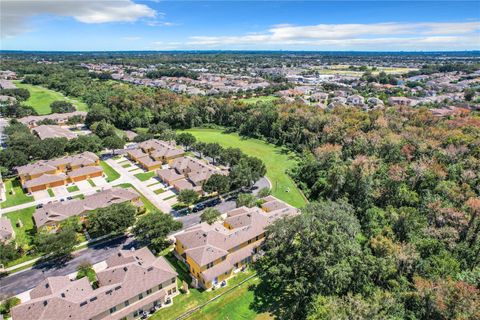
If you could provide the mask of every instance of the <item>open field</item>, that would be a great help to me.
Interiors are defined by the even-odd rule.
[[[194,135],[198,140],[208,143],[217,142],[224,147],[236,147],[241,149],[245,154],[257,157],[264,161],[267,169],[267,176],[272,184],[272,194],[281,199],[298,208],[302,207],[306,204],[306,200],[291,178],[287,175],[286,170],[296,165],[297,160],[295,154],[273,145],[257,139],[244,138],[235,133],[226,134],[217,129],[211,129],[195,128],[186,130]]]
[[[1,202],[1,208],[5,208],[14,206],[34,201],[34,198],[25,194],[18,179],[9,179],[4,181],[6,190],[6,200],[3,202]],[[10,194],[13,188],[14,194]]]
[[[58,92],[39,86],[27,84],[24,84],[19,81],[14,81],[15,85],[19,88],[23,88],[27,89],[30,93],[30,98],[24,104],[31,106],[36,110],[38,114],[43,115],[50,114],[51,112],[50,104],[55,101],[61,100],[62,101],[66,101],[71,103],[75,106],[77,110],[82,111],[87,111],[87,105],[80,101],[66,97],[62,94]]]
[[[185,319],[224,319],[259,319],[255,311],[249,308],[254,297],[252,292],[248,290],[249,286],[256,282],[258,278],[254,277],[253,278],[221,297],[217,300],[203,309],[194,313]],[[151,317],[152,320],[165,319],[172,320],[191,309],[201,305],[216,296],[230,289],[237,284],[248,278],[254,274],[250,271],[237,274],[228,280],[228,285],[223,288],[219,288],[213,291],[206,291],[190,288],[190,294],[181,294],[173,298],[173,305],[167,308],[162,309]],[[165,256],[179,274],[178,279],[178,285],[180,289],[182,281],[190,282],[190,277],[185,265],[180,262],[174,257],[171,252]],[[268,317],[263,317],[260,319],[268,319]]]
[[[115,180],[119,178],[120,176],[120,174],[116,171],[109,165],[105,162],[104,161],[100,161],[100,164],[102,167],[106,176],[107,176],[107,182],[110,182]]]
[[[242,99],[237,100],[248,104],[254,104],[258,102],[267,102],[274,101],[278,99],[278,97],[272,96],[261,96],[257,97],[254,97]]]

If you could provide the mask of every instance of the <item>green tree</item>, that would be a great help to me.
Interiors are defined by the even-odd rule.
[[[271,189],[267,187],[263,188],[258,191],[258,197],[261,198],[267,197],[267,196],[271,195]]]
[[[252,194],[248,193],[240,193],[237,197],[236,202],[236,206],[239,207],[244,206],[249,207],[253,207],[255,206],[257,202],[257,198]]]
[[[222,194],[229,191],[230,189],[230,181],[229,177],[224,175],[218,174],[213,174],[205,183],[203,186],[203,190],[206,192],[210,193],[217,192],[218,194]]]
[[[190,205],[196,202],[199,198],[199,197],[198,193],[193,190],[186,189],[179,192],[178,197],[178,201],[179,201],[187,205]]]
[[[114,134],[115,135],[108,136],[103,139],[103,143],[104,147],[109,148],[107,149],[112,149],[112,151],[116,149],[121,149],[123,148],[125,144],[125,140],[124,139],[119,137],[118,135]]]
[[[141,243],[148,246],[152,250],[159,252],[168,247],[171,243],[167,240],[167,236],[174,231],[179,230],[182,226],[181,222],[173,219],[171,215],[158,212],[151,212],[140,217],[136,223],[132,231],[136,239]]]
[[[70,225],[66,225],[61,227],[56,233],[52,233],[46,229],[42,229],[37,235],[35,241],[36,248],[39,252],[50,255],[54,257],[61,257],[67,255],[72,252],[76,243],[76,232]]]
[[[91,131],[101,138],[106,138],[104,137],[116,135],[115,127],[111,124],[109,123],[105,120],[100,120],[102,121],[95,122],[90,125],[90,129],[93,130]]]
[[[221,213],[217,210],[213,208],[208,208],[204,210],[201,215],[200,218],[202,222],[206,222],[211,225],[212,224],[220,219]]]
[[[18,259],[21,255],[14,242],[13,241],[8,243],[0,242],[0,264],[5,264],[11,261]]]
[[[8,318],[10,316],[10,312],[12,308],[20,304],[21,302],[21,300],[17,297],[11,297],[3,302],[0,306],[1,314],[5,315]]]
[[[70,103],[65,101],[55,101],[50,104],[50,107],[52,111],[52,113],[68,113],[73,112],[75,111],[75,107]]]
[[[265,244],[263,248],[265,254],[255,265],[262,282],[262,287],[269,288],[268,294],[271,302],[280,308],[281,318],[286,319],[300,319],[305,318],[311,301],[315,295],[341,295],[350,292],[361,292],[365,283],[364,270],[369,270],[364,265],[361,246],[357,239],[360,233],[360,226],[354,214],[353,208],[349,204],[326,201],[309,205],[303,210],[301,215],[277,221],[267,229]]]
[[[133,225],[135,221],[136,209],[131,203],[121,203],[119,204],[114,204],[108,207],[96,209],[88,214],[87,230],[92,236],[97,237],[114,233],[116,234],[125,232],[127,228]]]
[[[187,150],[195,144],[196,140],[195,136],[194,136],[190,133],[181,133],[176,136],[176,142],[181,145],[185,146],[187,149]]]
[[[90,283],[93,283],[97,281],[96,274],[96,273],[91,264],[87,262],[82,262],[77,268],[77,272],[76,279],[80,279],[86,277],[87,277]]]

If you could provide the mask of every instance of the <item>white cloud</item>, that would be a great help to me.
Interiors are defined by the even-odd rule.
[[[121,22],[132,22],[142,18],[154,18],[157,14],[154,10],[143,4],[138,4],[130,0],[102,0],[98,1],[94,0],[1,0],[1,37],[13,36],[30,30],[27,21],[30,17],[46,14],[49,15],[72,17],[78,21],[89,24],[96,23]]]
[[[432,23],[428,22],[416,23],[397,23],[393,22],[368,24],[322,24],[307,26],[296,26],[287,24],[271,26],[266,32],[232,36],[194,36],[189,39],[188,45],[217,47],[234,46],[241,48],[254,47],[259,48],[285,48],[306,47],[333,50],[337,48],[342,49],[354,49],[358,50],[378,48],[385,50],[426,50],[449,49],[453,44],[457,50],[478,48],[480,44],[480,21],[471,21],[469,22],[445,23]]]

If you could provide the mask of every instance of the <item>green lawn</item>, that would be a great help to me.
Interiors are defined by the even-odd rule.
[[[165,192],[165,190],[161,188],[154,191],[155,194],[160,194],[164,192]]]
[[[257,278],[253,278],[242,285],[214,302],[216,308],[209,305],[205,307],[206,313],[203,309],[194,313],[186,319],[196,319],[198,316],[201,319],[255,319],[257,315],[253,310],[249,309],[249,305],[253,300],[253,292],[248,292],[248,287],[255,282]],[[212,291],[206,291],[190,288],[190,294],[181,294],[173,298],[173,305],[167,308],[161,309],[150,318],[156,320],[162,319],[167,320],[174,319],[191,309],[203,304],[209,300],[234,286],[252,275],[251,270],[243,273],[239,273],[227,281],[228,286]],[[180,289],[184,279],[188,284],[190,279],[187,268],[174,257],[170,252],[166,257],[179,274],[178,286]],[[239,317],[240,313],[235,312],[240,312],[243,317]],[[230,310],[221,310],[227,309],[227,305]]]
[[[1,202],[1,208],[5,208],[14,206],[34,201],[34,198],[31,196],[29,196],[24,192],[18,179],[9,179],[4,181],[6,190],[6,200],[3,202]],[[12,188],[15,194],[10,194]]]
[[[129,183],[124,183],[122,184],[116,185],[115,187],[127,188],[131,188],[135,190],[140,196],[140,198],[144,205],[147,210],[147,211],[151,212],[152,211],[159,211],[144,195],[131,184]]]
[[[24,88],[30,91],[30,98],[24,104],[31,106],[41,115],[50,114],[51,112],[50,104],[55,101],[61,100],[62,101],[66,101],[71,103],[75,106],[77,110],[82,111],[87,111],[87,105],[80,101],[66,97],[62,94],[58,92],[36,85],[24,84],[19,81],[14,81],[14,82],[18,88]]]
[[[55,197],[55,195],[52,189],[48,188],[50,189],[47,189],[47,191],[50,197]]]
[[[32,242],[32,237],[34,230],[34,224],[32,218],[32,216],[35,211],[35,207],[33,206],[31,207],[12,212],[6,214],[5,216],[11,221],[13,229],[14,229],[16,242],[21,246],[29,246]],[[16,224],[19,218],[22,222],[23,226],[19,229]]]
[[[70,192],[74,192],[79,191],[79,187],[75,185],[67,187],[67,191]]]
[[[146,181],[155,176],[155,172],[154,171],[150,171],[150,172],[139,173],[134,175],[135,177],[141,181]]]
[[[105,162],[104,161],[100,161],[100,164],[102,167],[106,176],[107,176],[107,182],[110,182],[115,180],[119,178],[120,176],[120,174],[116,171],[109,165]]]
[[[304,196],[296,186],[293,180],[287,175],[286,170],[295,166],[297,161],[296,155],[272,144],[267,143],[261,140],[255,139],[248,139],[241,137],[236,133],[226,134],[217,129],[211,129],[195,128],[186,130],[194,135],[198,140],[208,143],[217,142],[225,147],[235,147],[239,148],[246,154],[260,158],[265,163],[267,170],[267,176],[272,184],[272,194],[277,197],[298,208],[303,207],[306,203]]]
[[[254,104],[258,102],[269,102],[274,101],[278,99],[278,97],[272,96],[261,96],[257,97],[254,97],[242,99],[240,99],[238,100],[247,104]]]
[[[92,187],[96,187],[96,185],[92,179],[89,179],[87,180]]]
[[[127,164],[122,164],[123,169],[124,168],[127,168],[133,166],[129,163],[125,163]]]

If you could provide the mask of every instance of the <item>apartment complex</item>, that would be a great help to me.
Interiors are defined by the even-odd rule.
[[[41,160],[34,163],[21,166],[16,168],[18,174],[23,188],[30,192],[44,190],[53,187],[61,186],[71,182],[75,182],[102,176],[104,171],[100,165],[98,156],[91,152],[85,152],[80,154],[49,160]]]
[[[34,133],[42,140],[49,138],[65,138],[69,140],[72,139],[76,138],[79,136],[77,134],[73,132],[66,128],[56,125],[41,125],[32,129],[33,134]]]
[[[201,193],[203,184],[214,174],[222,174],[226,176],[227,172],[221,170],[216,167],[205,162],[200,159],[193,158],[188,156],[184,156],[173,160],[170,164],[170,168],[157,170],[157,174],[162,181],[170,185],[179,192],[183,190],[192,190]]]
[[[178,294],[176,282],[177,273],[163,257],[156,257],[145,247],[138,250],[121,250],[106,260],[107,268],[101,271],[97,272],[98,288],[94,290],[86,277],[71,281],[68,276],[48,277],[30,292],[31,299],[13,308],[11,312],[13,320],[48,320],[59,319],[82,320],[127,320],[134,319],[153,308],[157,308],[172,302],[172,298]]]
[[[151,139],[146,141],[139,143],[139,148],[127,151],[127,155],[128,155],[130,159],[140,164],[145,170],[150,171],[161,168],[162,165],[168,163],[174,159],[183,156],[186,152],[182,149],[177,148],[173,142],[162,141],[155,139]]]
[[[190,228],[175,236],[176,240],[175,249],[176,256],[187,264],[193,280],[193,285],[209,289],[217,285],[234,274],[238,270],[250,262],[258,251],[264,240],[265,228],[280,218],[298,214],[298,210],[275,197],[270,196],[262,198],[263,204],[259,207],[242,207],[229,211],[225,220],[211,225],[204,223]]]
[[[52,227],[56,227],[64,220],[73,216],[79,216],[82,218],[90,211],[120,203],[129,202],[136,206],[141,206],[140,195],[133,188],[119,188],[115,187],[113,188],[104,190],[87,196],[83,199],[75,199],[62,202],[58,202],[45,204],[42,208],[38,208],[33,215],[33,219],[37,228],[47,226]]]
[[[47,115],[35,116],[29,116],[21,118],[18,121],[31,128],[38,126],[39,121],[48,120],[54,121],[58,125],[66,124],[69,119],[75,116],[78,116],[85,119],[87,115],[87,112],[81,111],[74,111],[76,112],[64,113],[55,113]]]
[[[0,218],[0,242],[2,242],[6,243],[13,239],[15,237],[15,233],[9,219],[3,216],[1,217]]]

